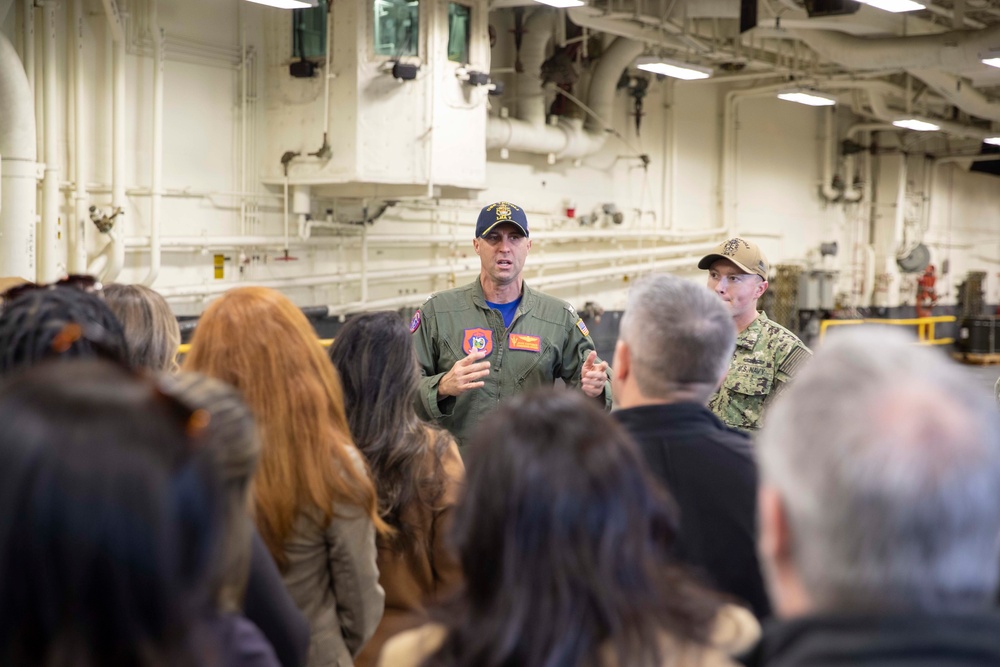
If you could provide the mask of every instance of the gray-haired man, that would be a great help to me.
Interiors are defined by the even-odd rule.
[[[989,396],[937,350],[919,347],[902,333],[862,328],[832,336],[797,378],[795,390],[778,398],[756,444],[762,472],[759,545],[776,612],[785,622],[769,627],[749,664],[775,666],[972,666],[1000,664],[1000,616],[995,610],[1000,561],[1000,418]]]
[[[647,459],[650,469],[676,499],[681,515],[676,556],[706,576],[708,584],[747,603],[758,617],[768,617],[770,609],[755,549],[757,472],[748,436],[723,424],[705,405],[725,375],[735,347],[736,331],[730,312],[712,292],[700,285],[665,275],[645,277],[631,288],[616,347],[612,384],[617,411],[612,414],[629,431]]]

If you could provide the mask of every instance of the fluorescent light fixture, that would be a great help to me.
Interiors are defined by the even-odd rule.
[[[536,0],[536,2],[558,8],[570,8],[584,6],[586,3],[580,0]]]
[[[909,0],[858,0],[861,2],[878,9],[893,13],[898,13],[907,12],[925,9],[925,5]]]
[[[692,80],[705,79],[711,76],[712,72],[711,68],[660,57],[642,56],[637,59],[637,67],[642,70],[657,74],[685,80]]]
[[[315,1],[303,0],[247,0],[251,2],[281,9],[308,9],[316,6]]]
[[[1000,135],[995,137],[984,138],[984,143],[993,145],[1000,146]]]
[[[980,54],[981,61],[982,63],[993,67],[1000,68],[1000,50],[991,50]]]
[[[904,118],[893,121],[892,125],[899,127],[916,131],[936,131],[940,130],[940,126],[926,121],[915,118]]]
[[[783,100],[811,106],[832,106],[836,104],[836,99],[829,95],[813,90],[797,88],[783,90],[778,92],[777,97]]]

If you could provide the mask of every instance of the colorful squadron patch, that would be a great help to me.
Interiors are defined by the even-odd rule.
[[[585,336],[589,336],[589,331],[586,325],[581,318],[577,321],[576,325],[579,329]]]
[[[540,352],[541,348],[541,341],[540,336],[535,336],[512,333],[509,335],[508,346],[509,350],[517,350],[533,352]]]
[[[493,351],[493,333],[491,329],[481,328],[464,329],[463,340],[463,350],[466,354],[470,354],[474,351],[482,351],[487,356]]]
[[[422,318],[420,310],[417,310],[413,316],[411,320],[409,329],[411,334],[416,332],[421,324]]]

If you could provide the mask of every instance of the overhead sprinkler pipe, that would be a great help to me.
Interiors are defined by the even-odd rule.
[[[0,264],[4,275],[16,276],[29,280],[36,278],[35,222],[36,218],[36,131],[33,98],[26,74],[13,46],[5,35],[0,31],[0,159],[0,238],[4,239],[0,247]]]

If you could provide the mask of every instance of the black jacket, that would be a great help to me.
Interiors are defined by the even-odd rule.
[[[974,667],[1000,665],[1000,613],[988,612],[979,614],[929,616],[923,615],[894,615],[818,616],[768,624],[756,649],[744,659],[746,664],[755,667]]]
[[[726,426],[705,407],[694,403],[643,406],[615,411],[614,415],[629,432],[642,450],[653,474],[663,482],[680,507],[681,522],[677,551],[679,559],[705,575],[706,583],[747,603],[759,619],[770,616],[770,607],[759,566],[756,549],[756,505],[757,471],[749,438],[744,434]]]

